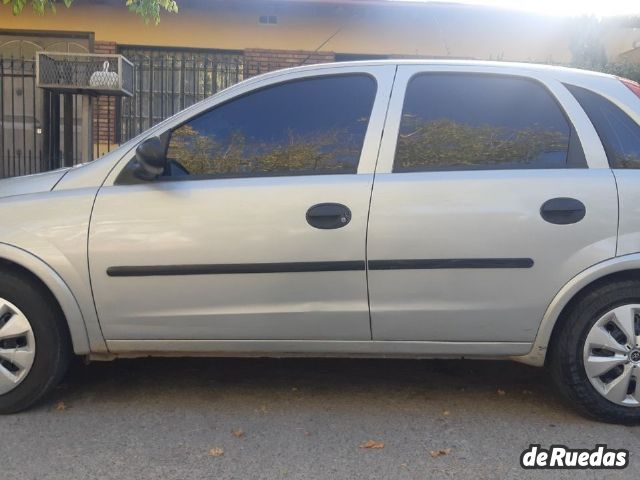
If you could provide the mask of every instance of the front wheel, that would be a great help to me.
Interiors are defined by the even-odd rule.
[[[552,339],[548,362],[553,379],[561,392],[584,413],[599,420],[616,423],[631,424],[640,424],[640,280],[629,279],[613,281],[594,288],[575,302]]]
[[[60,381],[69,363],[71,348],[64,320],[55,300],[47,290],[27,276],[18,272],[0,272],[0,414],[14,413],[26,409],[45,395]]]

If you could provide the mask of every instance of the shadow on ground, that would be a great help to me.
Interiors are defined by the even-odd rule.
[[[599,443],[631,450],[631,465],[626,471],[606,472],[608,478],[633,477],[640,467],[636,454],[640,431],[636,428],[602,424],[582,417],[560,400],[544,370],[509,362],[436,360],[291,359],[144,359],[75,365],[63,383],[48,399],[27,412],[0,418],[0,439],[0,459],[1,480],[48,479],[188,479],[213,478],[217,479],[310,479],[523,478],[602,478],[598,471],[525,471],[520,468],[520,455],[531,443],[568,445],[574,448],[592,448]],[[370,439],[385,444],[383,448],[369,450],[360,447]]]
[[[374,408],[431,409],[435,403],[445,408],[456,405],[481,410],[500,410],[505,414],[521,415],[522,409],[547,407],[550,411],[560,411],[571,416],[573,412],[563,405],[544,370],[510,362],[445,360],[351,359],[254,359],[250,358],[232,359],[158,359],[120,360],[108,363],[75,364],[61,386],[48,402],[92,402],[97,408],[102,403],[137,403],[140,407],[146,402],[157,407],[176,405],[205,406],[206,402],[227,400],[218,407],[241,409],[256,402],[277,404],[296,402],[303,408],[361,409],[364,403]]]

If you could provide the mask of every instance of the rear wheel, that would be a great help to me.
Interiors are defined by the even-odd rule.
[[[619,423],[632,424],[640,423],[640,281],[631,279],[616,281],[601,285],[579,298],[568,313],[563,323],[555,334],[551,346],[549,362],[552,375],[560,391],[585,413],[600,420]]]
[[[64,374],[68,365],[71,351],[70,343],[62,315],[53,296],[43,288],[26,275],[16,272],[0,272],[0,414],[14,413],[27,408],[44,396],[58,383]]]

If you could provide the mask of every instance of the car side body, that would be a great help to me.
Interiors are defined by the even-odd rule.
[[[507,358],[542,367],[555,326],[575,296],[598,280],[630,272],[640,277],[640,170],[612,170],[595,127],[566,84],[586,89],[603,96],[640,124],[640,99],[615,76],[539,65],[460,61],[379,61],[306,66],[251,78],[181,112],[88,165],[0,182],[0,267],[21,269],[46,286],[58,303],[67,323],[75,354],[100,359],[154,355],[300,355]],[[119,184],[123,170],[135,159],[136,148],[144,139],[158,136],[211,109],[257,90],[295,80],[363,74],[375,80],[375,96],[356,172],[351,175],[276,176]],[[401,173],[393,170],[407,87],[416,75],[485,75],[526,79],[543,88],[564,114],[583,151],[585,168],[451,170]],[[352,216],[344,229],[311,229],[304,218],[308,208],[327,202],[348,205]],[[545,201],[558,198],[578,199],[587,207],[584,219],[566,226],[544,222],[539,213]],[[215,268],[211,275],[165,269],[163,276],[136,272],[135,267],[204,267]],[[303,273],[290,265],[306,264]],[[225,273],[223,266],[241,269]]]

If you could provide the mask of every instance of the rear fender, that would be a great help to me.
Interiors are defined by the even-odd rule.
[[[564,285],[558,292],[550,303],[544,315],[531,350],[527,355],[511,358],[516,361],[536,366],[544,366],[548,346],[555,326],[567,304],[580,292],[595,281],[609,275],[626,271],[640,269],[640,252],[609,259],[594,265],[581,272]]]

